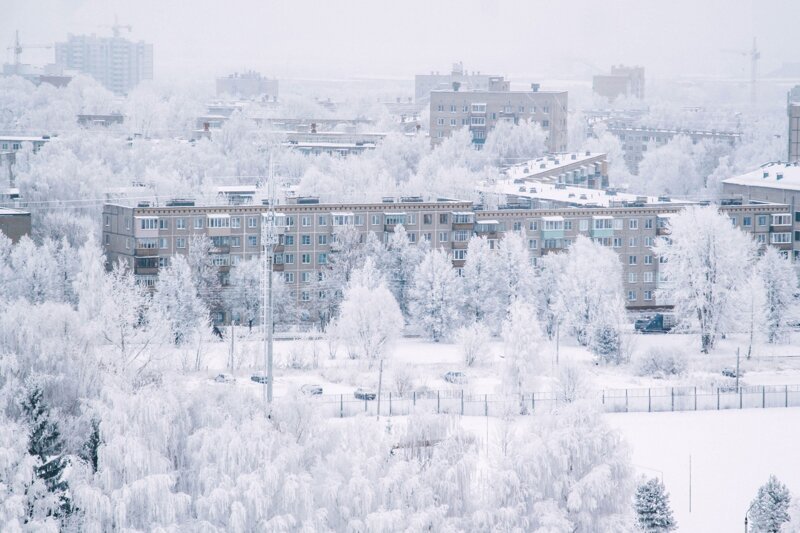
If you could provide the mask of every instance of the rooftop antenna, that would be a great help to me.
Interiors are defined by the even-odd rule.
[[[274,328],[273,289],[273,272],[274,248],[277,243],[277,236],[275,226],[275,185],[272,154],[269,155],[269,163],[268,180],[269,202],[267,211],[262,217],[262,229],[261,233],[263,249],[263,274],[262,278],[263,292],[262,308],[263,312],[263,322],[265,331],[264,340],[264,359],[266,379],[266,385],[264,393],[265,409],[268,418],[272,417],[273,391],[273,332]]]

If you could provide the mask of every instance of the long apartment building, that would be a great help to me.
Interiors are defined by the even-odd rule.
[[[567,125],[568,93],[564,91],[541,91],[538,84],[532,84],[531,91],[510,91],[510,82],[501,77],[491,77],[488,90],[464,90],[456,83],[451,90],[435,90],[430,93],[430,117],[429,130],[432,144],[438,144],[458,130],[465,127],[471,131],[473,143],[480,145],[484,144],[487,134],[501,121],[507,121],[516,124],[526,120],[539,124],[545,132],[548,152],[565,152],[567,148]]]
[[[369,231],[386,240],[398,224],[404,226],[412,243],[426,241],[451,253],[454,268],[464,268],[468,243],[473,235],[486,236],[493,247],[509,231],[523,231],[533,261],[547,254],[563,251],[581,234],[618,252],[624,271],[625,297],[629,310],[645,310],[661,306],[656,293],[659,281],[658,262],[650,249],[656,237],[667,234],[667,222],[686,204],[641,202],[577,208],[563,204],[553,204],[546,208],[510,207],[493,210],[480,210],[468,202],[449,201],[431,202],[407,201],[366,204],[334,204],[302,203],[276,206],[279,238],[274,266],[300,307],[312,308],[318,300],[326,297],[314,282],[328,270],[334,236],[341,226],[354,226],[366,238]],[[103,242],[108,266],[119,260],[127,262],[141,284],[155,285],[159,269],[167,265],[174,254],[187,254],[192,235],[207,235],[213,242],[213,263],[219,266],[224,286],[231,267],[261,254],[261,225],[268,208],[261,205],[230,205],[196,206],[187,201],[184,205],[137,207],[106,203],[103,210]],[[763,245],[771,244],[786,250],[790,250],[791,215],[787,205],[739,201],[722,206],[734,225],[750,233]],[[225,316],[221,310],[213,319],[224,322]]]

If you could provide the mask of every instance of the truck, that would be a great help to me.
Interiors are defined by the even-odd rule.
[[[635,330],[641,333],[666,333],[673,329],[675,325],[675,319],[673,315],[660,313],[649,317],[644,317],[635,321]]]

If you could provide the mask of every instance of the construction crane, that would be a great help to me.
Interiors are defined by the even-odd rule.
[[[20,42],[19,31],[16,29],[15,36],[15,41],[13,46],[7,48],[8,50],[13,51],[14,57],[15,72],[18,73],[21,62],[21,55],[24,49],[49,49],[53,47],[52,45],[36,44],[23,44]]]
[[[120,30],[125,29],[130,33],[132,30],[132,25],[123,25],[119,24],[117,16],[115,14],[114,19],[114,25],[104,25],[100,27],[112,28],[112,33],[114,37],[120,37]]]
[[[750,96],[751,104],[755,105],[757,101],[757,90],[758,62],[761,56],[761,52],[757,48],[757,42],[754,36],[751,50],[734,50],[728,49],[722,50],[722,52],[735,54],[750,57]]]

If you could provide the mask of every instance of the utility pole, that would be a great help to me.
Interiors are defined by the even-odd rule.
[[[261,233],[263,249],[263,298],[262,302],[264,330],[264,355],[265,373],[267,381],[264,394],[265,408],[268,419],[272,416],[273,393],[273,337],[274,321],[273,298],[273,271],[274,247],[276,242],[275,219],[275,189],[272,156],[270,154],[268,183],[269,193],[269,204],[267,212],[262,217]]]

